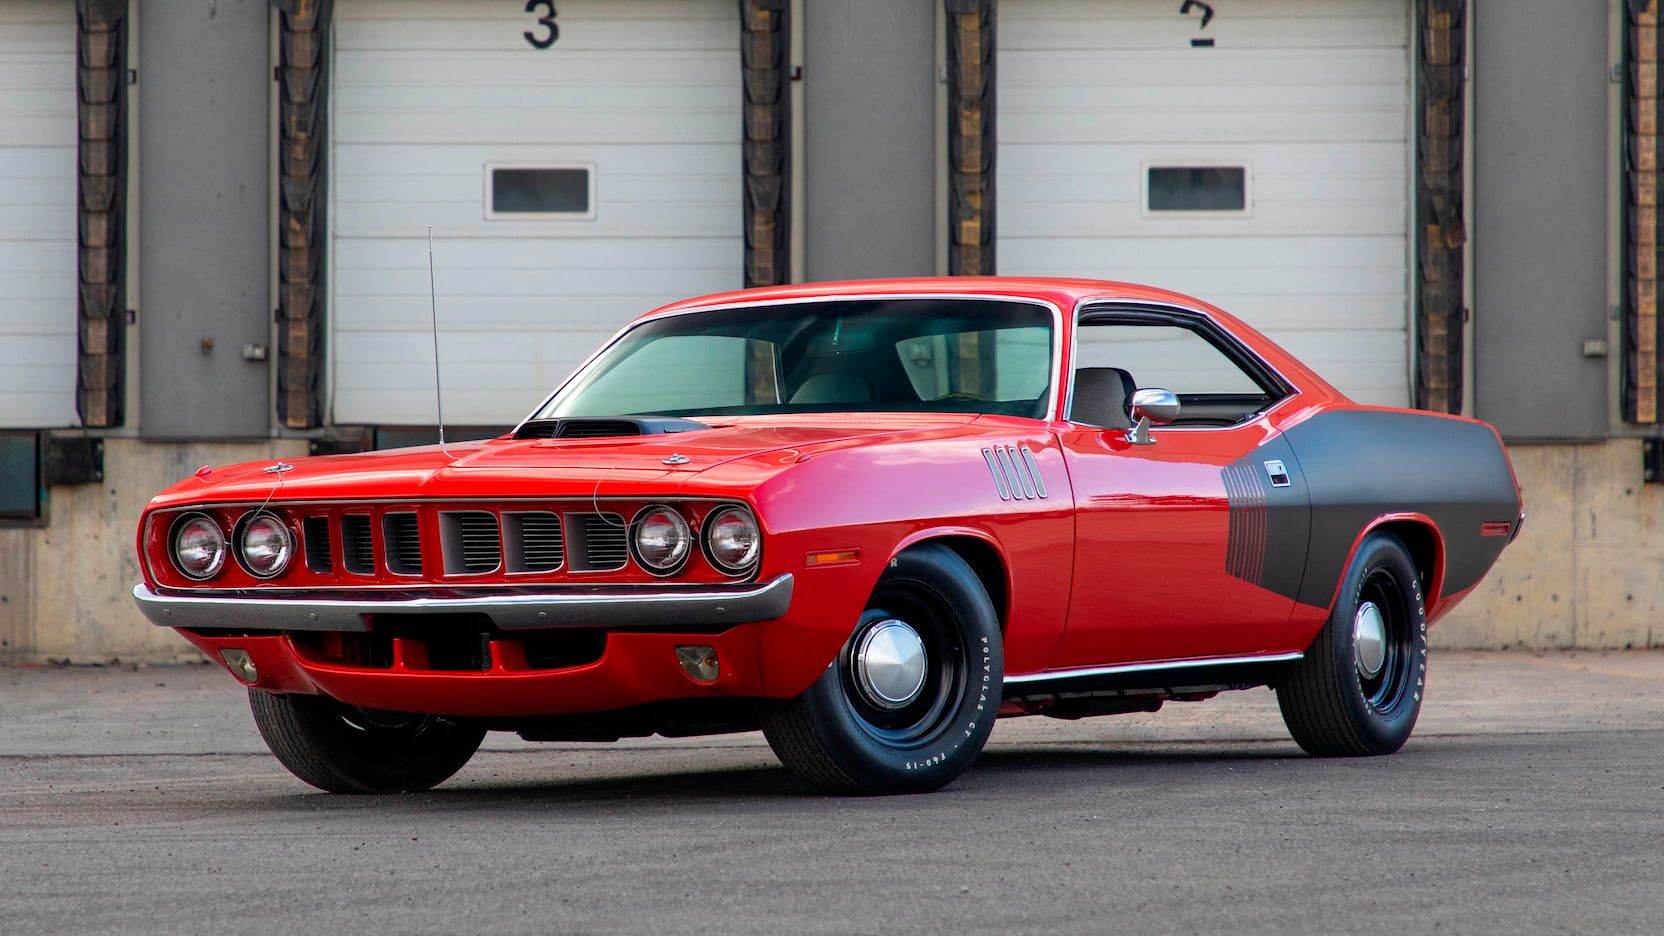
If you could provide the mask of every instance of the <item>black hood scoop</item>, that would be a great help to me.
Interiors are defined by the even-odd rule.
[[[708,425],[692,420],[670,417],[569,417],[554,419],[535,419],[522,424],[514,434],[514,439],[587,439],[668,434],[710,429]]]

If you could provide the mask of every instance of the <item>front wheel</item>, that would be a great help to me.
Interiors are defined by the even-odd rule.
[[[1391,754],[1401,748],[1412,732],[1421,706],[1426,675],[1427,627],[1420,578],[1403,542],[1389,533],[1377,532],[1365,537],[1347,570],[1331,617],[1303,657],[1275,688],[1283,717],[1295,741],[1312,756],[1361,756]]]
[[[417,792],[432,788],[455,774],[467,763],[484,739],[484,729],[436,716],[375,711],[347,706],[320,695],[278,694],[250,688],[250,704],[257,727],[272,753],[294,775],[317,788],[334,793],[372,793]]]
[[[831,794],[874,794],[928,792],[947,784],[968,768],[985,745],[997,714],[1003,680],[1003,655],[998,616],[983,585],[963,559],[945,546],[926,544],[899,554],[879,581],[850,638],[835,661],[807,691],[793,700],[765,703],[761,714],[766,738],[785,766],[813,787]]]

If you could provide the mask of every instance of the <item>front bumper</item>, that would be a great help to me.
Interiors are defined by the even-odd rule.
[[[558,589],[528,593],[444,594],[406,592],[301,592],[275,589],[246,590],[230,594],[157,593],[142,582],[133,588],[135,601],[148,619],[161,626],[190,629],[362,632],[371,630],[370,618],[377,614],[424,615],[468,613],[485,614],[501,630],[527,630],[568,627],[655,630],[700,628],[774,620],[787,614],[794,585],[792,574],[784,574],[767,582],[689,587],[620,586]]]

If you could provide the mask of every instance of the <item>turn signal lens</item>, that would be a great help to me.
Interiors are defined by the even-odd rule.
[[[691,551],[693,539],[689,525],[676,510],[663,506],[650,506],[639,513],[634,521],[633,550],[638,561],[651,571],[663,574],[673,572],[683,564]]]
[[[720,676],[720,664],[715,648],[708,646],[677,646],[674,651],[678,662],[688,676],[698,682],[707,684],[715,681]]]
[[[176,525],[172,540],[172,552],[176,567],[186,577],[199,581],[210,579],[217,575],[223,567],[226,551],[226,541],[224,535],[216,521],[204,514],[194,514],[184,518]]]
[[[712,562],[725,572],[739,574],[749,570],[756,563],[760,550],[760,531],[756,521],[749,511],[741,507],[725,507],[713,513],[707,521],[705,529],[706,546]]]
[[[286,526],[276,515],[263,513],[243,522],[240,540],[240,550],[242,561],[250,573],[262,578],[270,578],[282,573],[289,563],[293,550],[293,538]]]

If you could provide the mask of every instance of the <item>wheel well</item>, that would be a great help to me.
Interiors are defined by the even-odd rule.
[[[1423,593],[1430,599],[1436,597],[1433,590],[1439,575],[1440,549],[1438,536],[1434,530],[1426,524],[1412,520],[1401,520],[1381,524],[1376,530],[1392,533],[1400,539],[1408,550],[1417,571]]]
[[[1002,633],[1006,627],[1008,615],[1008,591],[1006,570],[1001,556],[993,546],[985,541],[972,536],[942,536],[912,544],[909,549],[928,544],[942,545],[952,550],[968,564],[983,586],[996,610]]]

